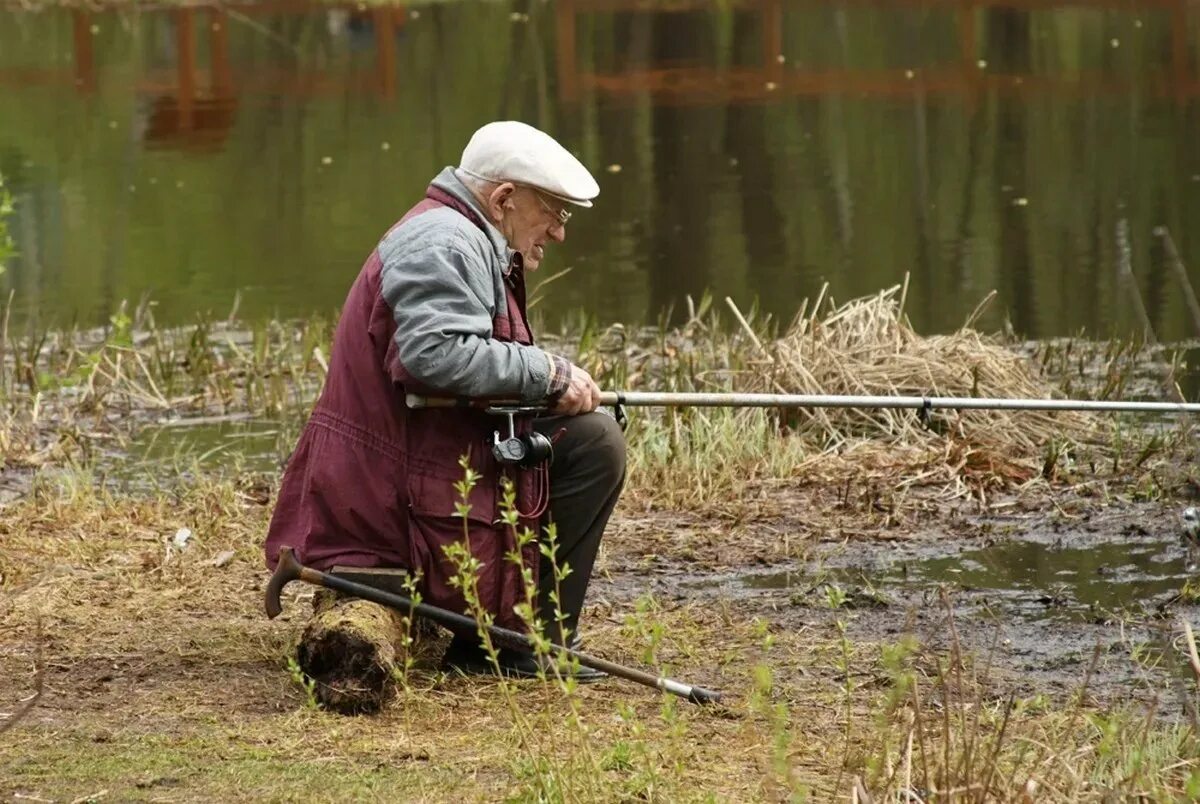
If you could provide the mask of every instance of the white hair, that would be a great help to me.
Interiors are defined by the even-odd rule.
[[[461,168],[455,168],[454,172],[456,177],[473,192],[481,197],[481,199],[485,199],[500,183],[482,178]]]

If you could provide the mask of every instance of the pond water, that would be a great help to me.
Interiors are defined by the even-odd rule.
[[[734,582],[748,590],[808,590],[832,581],[851,591],[846,603],[853,607],[882,607],[899,601],[936,603],[936,588],[947,587],[981,611],[1030,619],[1077,619],[1094,623],[1125,614],[1153,614],[1198,575],[1195,567],[1188,566],[1186,552],[1178,541],[1137,538],[1108,541],[1076,536],[1068,541],[1007,540],[975,548],[901,557],[867,569],[832,566],[815,573],[810,569],[746,574]]]
[[[256,473],[278,472],[289,454],[296,428],[291,420],[257,420],[248,418],[219,416],[206,419],[181,419],[166,423],[149,424],[139,429],[126,447],[105,465],[112,477],[123,481],[144,482],[171,469],[186,472],[195,468],[212,470],[218,467],[231,466],[241,471]]]
[[[10,226],[20,251],[0,280],[0,290],[14,292],[14,327],[104,323],[121,300],[154,299],[160,324],[190,320],[196,313],[297,316],[334,311],[379,234],[419,198],[429,178],[456,158],[475,127],[497,118],[520,118],[555,134],[595,172],[603,189],[596,208],[574,217],[565,244],[549,253],[542,275],[571,271],[544,288],[536,312],[553,328],[579,308],[603,321],[647,321],[708,289],[786,320],[827,281],[837,299],[873,292],[913,276],[908,311],[922,332],[951,330],[995,287],[1000,294],[981,324],[1033,336],[1137,331],[1139,295],[1160,340],[1193,335],[1185,295],[1155,229],[1165,225],[1200,286],[1200,11],[1182,0],[1042,2],[951,0],[739,0],[735,2],[570,0],[371,6],[271,0],[261,3],[93,11],[90,7],[0,8],[0,169],[17,203]],[[1117,272],[1127,254],[1138,293]]]

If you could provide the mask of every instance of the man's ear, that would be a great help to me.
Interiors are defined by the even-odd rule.
[[[488,197],[489,211],[497,218],[501,217],[505,209],[510,208],[510,200],[517,187],[512,182],[504,182],[495,187]]]

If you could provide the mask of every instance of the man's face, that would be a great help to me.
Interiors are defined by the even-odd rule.
[[[500,206],[502,214],[497,226],[505,236],[510,247],[522,253],[526,270],[536,270],[543,258],[545,244],[551,241],[562,243],[565,239],[565,225],[570,216],[561,202],[529,186],[508,184],[500,187],[513,187]]]

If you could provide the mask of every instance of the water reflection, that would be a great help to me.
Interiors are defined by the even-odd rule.
[[[1038,335],[1140,330],[1133,290],[1119,281],[1117,230],[1128,225],[1135,286],[1159,339],[1191,335],[1186,300],[1154,229],[1166,225],[1195,283],[1200,279],[1200,166],[1195,14],[1184,1],[1038,3],[1021,0],[757,0],[653,3],[630,0],[517,1],[376,7],[276,2],[130,10],[0,9],[0,169],[18,195],[14,233],[22,252],[0,281],[17,293],[17,313],[31,325],[102,322],[121,299],[153,295],[160,320],[186,320],[198,307],[225,313],[240,289],[242,315],[298,315],[335,308],[376,237],[409,206],[439,167],[455,161],[471,130],[492,118],[521,118],[549,130],[579,153],[602,180],[600,204],[572,224],[568,242],[548,259],[547,274],[569,266],[572,273],[548,287],[541,311],[552,326],[569,308],[584,307],[602,320],[644,320],[710,288],[786,319],[827,280],[836,298],[868,293],[913,274],[910,313],[923,331],[951,329],[995,286],[1001,297],[983,324]]]
[[[215,471],[227,466],[249,473],[277,472],[286,458],[287,445],[294,441],[294,427],[278,421],[256,420],[219,416],[208,419],[182,420],[164,424],[151,424],[139,430],[124,449],[99,461],[101,472],[110,479],[122,483],[143,484],[161,482],[164,476],[177,475],[199,469]]]
[[[933,590],[944,584],[977,606],[992,606],[993,612],[1032,618],[1066,618],[1091,621],[1122,613],[1147,614],[1177,595],[1193,576],[1179,543],[1136,540],[1098,543],[1076,538],[1073,544],[1048,544],[1031,541],[1009,541],[963,552],[899,560],[871,571],[841,568],[828,570],[828,576],[863,598],[858,605],[874,605],[894,594],[909,602],[915,599],[937,600]],[[804,570],[742,575],[737,581],[748,590],[811,590],[820,588],[822,578]]]

